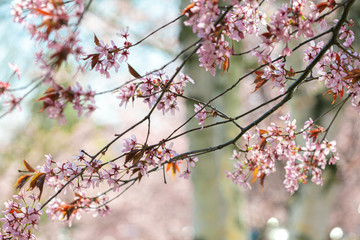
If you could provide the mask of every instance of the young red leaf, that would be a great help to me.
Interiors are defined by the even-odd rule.
[[[224,72],[229,70],[230,62],[228,57],[225,57],[225,59],[222,63],[222,67],[223,71]]]
[[[260,128],[259,133],[261,135],[269,133],[268,132],[268,131],[261,129]]]
[[[344,88],[342,88],[342,90],[340,92],[340,101],[342,99],[344,92]]]
[[[338,94],[334,93],[333,95],[333,99],[332,104],[334,104],[337,98]]]
[[[321,3],[320,3],[317,5],[316,6],[319,12],[320,13],[326,9],[327,6],[328,8],[328,3],[327,2],[323,2]]]
[[[64,217],[66,216],[66,217],[67,222],[74,211],[75,210],[75,206],[73,205],[66,205],[64,206],[63,206],[61,210],[63,214],[62,215],[62,219],[66,218]]]
[[[251,184],[252,184],[259,178],[257,176],[259,168],[261,167],[259,165],[258,168],[257,166],[253,172],[253,174]]]
[[[325,130],[325,128],[318,126],[318,127],[313,129],[309,131],[311,133],[309,137],[312,138],[313,138],[313,142],[315,142],[316,139],[318,139],[320,133],[324,132]]]
[[[177,162],[170,162],[172,163],[168,163],[166,169],[166,171],[169,171],[171,168],[172,178],[173,179],[174,179],[176,172],[180,173],[179,166],[178,168]]]
[[[255,71],[254,73],[259,76],[260,74],[260,76],[264,74],[264,71]]]
[[[43,9],[35,8],[37,9],[33,9],[40,15],[47,16],[54,16],[54,14],[52,13],[47,12],[42,10]]]
[[[189,10],[195,6],[195,3],[192,3],[190,4],[182,11],[182,15],[183,15],[189,11],[191,11]]]

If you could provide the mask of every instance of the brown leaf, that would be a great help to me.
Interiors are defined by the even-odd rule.
[[[42,175],[38,180],[38,184],[39,192],[38,199],[40,200],[43,190],[44,182],[45,182],[46,174]]]
[[[33,174],[25,174],[27,175],[23,175],[18,178],[15,185],[13,186],[16,187],[17,189],[21,189],[25,184],[28,180]]]
[[[75,206],[73,205],[65,205],[67,206],[63,206],[62,210],[63,214],[62,219],[66,218],[64,217],[66,216],[67,219],[66,220],[68,221],[70,217],[74,211],[75,210]]]
[[[125,161],[124,160],[124,165],[125,165],[134,158],[134,156],[140,151],[138,150],[134,150],[126,154]]]
[[[93,69],[99,61],[99,54],[94,54],[94,55],[91,59],[91,69]]]
[[[266,175],[267,174],[262,174],[260,177],[261,192],[263,192],[264,188],[264,182]]]
[[[266,33],[261,34],[262,36],[268,39],[269,39],[274,35],[269,32],[264,32]]]
[[[263,85],[269,80],[266,79],[264,79],[260,76],[262,76],[262,72],[261,74],[262,71],[256,71],[255,74],[256,72],[257,76],[255,79],[253,83],[256,84],[255,88],[253,92],[255,92]]]
[[[39,187],[39,184],[41,184],[41,178],[45,176],[45,173],[41,173],[41,172],[33,176],[30,182],[28,190],[32,190],[36,187]]]
[[[353,70],[349,72],[347,76],[344,77],[344,79],[352,79],[352,81],[350,87],[354,84],[358,82],[359,82],[360,78],[360,69],[353,69]]]
[[[138,182],[140,183],[141,180],[143,176],[139,170],[138,175]]]
[[[264,73],[264,71],[255,71],[254,73],[259,76],[259,75],[263,75]]]
[[[133,159],[133,165],[137,163],[141,158],[143,156],[144,150],[142,150],[138,153],[137,153]]]
[[[57,91],[54,91],[56,90],[52,87],[49,87],[44,93],[43,92],[44,96],[36,100],[37,101],[41,101],[47,98],[50,98],[51,100],[55,100],[59,98],[59,95]]]
[[[267,143],[267,141],[265,137],[262,137],[260,144],[260,150],[264,150]]]
[[[267,82],[268,81],[264,79],[258,83],[257,84],[255,87],[254,91],[253,92],[257,91],[259,88]]]
[[[319,12],[320,13],[326,9],[327,6],[328,8],[328,3],[327,2],[323,2],[317,5],[316,6]]]
[[[94,42],[96,45],[100,47],[100,45],[101,47],[100,42],[96,35],[94,33]]]
[[[256,84],[264,80],[261,76],[262,75],[259,75],[255,78],[254,83]]]
[[[132,160],[132,164],[134,165],[135,164],[140,160],[144,153],[146,149],[146,146],[142,147],[144,148],[138,150],[134,150],[130,152],[126,155],[124,165]]]
[[[35,172],[36,171],[30,164],[25,161],[27,160],[23,160],[24,165],[26,169],[30,172]]]
[[[40,200],[42,194],[44,182],[45,182],[46,174],[44,173],[38,173],[34,176],[33,176],[30,182],[28,190],[32,190],[36,187],[39,188],[40,193],[39,194],[38,199]]]
[[[141,78],[141,76],[129,63],[128,65],[128,69],[130,74],[136,78]]]

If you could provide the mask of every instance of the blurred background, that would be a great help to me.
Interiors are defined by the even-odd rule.
[[[91,213],[83,215],[80,221],[74,220],[72,227],[43,217],[38,235],[38,239],[99,239],[104,240],[127,239],[194,239],[198,240],[239,239],[259,240],[316,239],[360,239],[360,191],[358,186],[360,165],[359,160],[359,114],[348,104],[342,111],[327,139],[337,139],[337,145],[341,158],[336,167],[328,168],[325,174],[325,182],[323,188],[310,183],[301,186],[300,190],[291,197],[283,186],[284,173],[279,165],[278,172],[267,177],[263,192],[256,182],[251,191],[244,191],[227,179],[224,172],[232,170],[234,162],[229,159],[233,153],[231,148],[201,157],[196,167],[191,182],[177,177],[172,181],[169,174],[167,184],[164,184],[162,172],[152,174],[133,187],[121,197],[110,204],[111,212],[106,218],[92,218]],[[66,113],[68,124],[61,126],[38,111],[42,105],[34,100],[46,89],[36,89],[22,105],[22,111],[16,110],[0,119],[0,199],[3,203],[15,193],[13,186],[18,176],[17,170],[22,168],[22,160],[25,159],[33,165],[41,164],[45,161],[44,154],[50,153],[58,160],[69,160],[82,148],[91,153],[108,143],[115,135],[143,118],[148,106],[138,101],[124,109],[119,107],[115,94],[105,94],[96,97],[96,105],[100,108],[89,118],[78,118],[73,110],[68,109]],[[136,42],[152,31],[177,17],[189,2],[177,0],[121,0],[102,0],[93,2],[81,25],[81,38],[88,53],[93,52],[93,33],[105,41],[116,40],[115,33],[129,25],[131,42]],[[10,1],[2,0],[0,4],[0,66],[3,80],[7,80],[11,73],[7,62],[16,62],[23,73],[21,80],[12,79],[14,86],[20,88],[42,73],[32,61],[36,47],[25,30],[18,24],[13,23],[10,13]],[[141,75],[165,64],[175,57],[181,49],[196,40],[190,29],[177,22],[131,50],[128,61]],[[235,82],[239,76],[258,64],[251,56],[231,58],[230,71],[214,78],[199,67],[198,59],[193,58],[185,71],[196,81],[195,90],[187,89],[187,95],[205,101]],[[305,86],[301,88],[293,102],[274,115],[269,122],[290,111],[296,119],[299,128],[310,116],[314,119],[330,107],[331,97],[324,96],[322,86]],[[277,95],[277,91],[269,86],[249,95],[253,90],[253,80],[250,76],[235,92],[214,103],[216,107],[231,115],[244,112]],[[174,146],[177,152],[214,145],[231,138],[236,132],[231,127],[223,126],[210,131],[206,130],[177,140]],[[159,141],[170,133],[174,127],[179,126],[193,111],[193,104],[182,102],[178,113],[174,116],[157,113],[152,122],[154,127],[152,141]],[[107,79],[94,72],[84,73],[78,81],[83,85],[91,84],[96,91],[109,90],[129,79],[127,67],[122,65],[118,74],[112,73],[112,79]],[[58,79],[64,83],[72,83],[75,66],[70,60],[59,72]],[[359,32],[359,3],[355,4],[351,13],[355,22],[354,32]],[[122,142],[118,142],[108,153],[108,157],[117,156],[121,151]],[[141,140],[146,130],[145,125],[135,130],[134,134]],[[239,46],[239,51],[250,49],[253,43],[244,41]],[[178,66],[175,62],[166,70],[171,73]],[[298,61],[289,61],[289,66],[301,67]],[[329,115],[322,123],[326,126],[333,116]],[[242,122],[250,122],[255,115],[251,115]],[[20,96],[26,92],[20,90],[16,94]],[[304,58],[300,50],[298,58]],[[52,194],[45,189],[47,196]],[[0,105],[0,111],[6,110]],[[283,1],[275,1],[279,5]]]

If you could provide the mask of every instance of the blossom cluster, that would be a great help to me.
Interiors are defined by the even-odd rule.
[[[173,142],[168,145],[164,140],[155,145],[149,146],[138,142],[136,136],[132,136],[123,140],[123,163],[121,164],[115,161],[120,161],[118,158],[105,162],[98,158],[91,157],[82,151],[71,160],[61,162],[54,160],[51,154],[45,155],[46,160],[44,164],[39,166],[35,169],[28,163],[24,160],[24,165],[26,169],[26,174],[20,176],[15,186],[21,190],[16,199],[25,201],[25,190],[22,189],[25,184],[30,181],[28,190],[38,189],[40,193],[37,196],[34,192],[30,197],[36,206],[35,208],[24,208],[20,204],[10,201],[6,205],[5,218],[1,220],[8,223],[3,226],[2,231],[7,234],[12,231],[9,227],[17,229],[18,234],[13,236],[31,234],[31,229],[36,227],[38,219],[35,215],[42,215],[40,200],[44,186],[45,184],[56,191],[60,191],[74,193],[74,200],[70,202],[65,202],[57,197],[52,198],[47,205],[46,213],[50,215],[52,219],[57,219],[66,222],[71,226],[72,222],[74,218],[79,219],[82,213],[92,211],[94,217],[106,215],[110,210],[108,203],[109,202],[108,191],[101,193],[93,197],[86,196],[86,190],[90,188],[97,189],[104,184],[114,192],[119,192],[121,187],[135,177],[136,181],[140,181],[143,176],[148,176],[150,168],[153,169],[160,168],[167,164],[166,170],[171,170],[173,178],[177,172],[181,178],[189,178],[192,168],[198,160],[196,157],[188,156],[176,161],[170,160],[178,155],[173,148]],[[186,161],[186,167],[181,173],[178,165]],[[25,227],[18,227],[21,222]],[[30,225],[28,218],[32,220]]]
[[[177,155],[176,151],[172,149],[173,147],[173,143],[170,143],[167,147],[164,141],[152,147],[145,146],[137,142],[136,136],[132,134],[131,138],[124,139],[124,147],[123,151],[126,156],[124,166],[127,166],[130,162],[133,169],[133,174],[137,172],[140,178],[145,175],[148,175],[148,171],[149,167],[160,167],[167,162]],[[180,175],[180,177],[188,178],[191,173],[191,168],[195,166],[195,163],[199,160],[195,157],[191,156],[184,157],[180,160],[174,161],[167,163],[167,170],[171,169],[173,176],[178,172],[180,173],[180,168],[179,170],[178,164],[182,164],[184,160],[187,164],[186,169]]]
[[[288,70],[285,69],[285,61],[281,60],[274,62],[272,61],[271,56],[275,49],[277,43],[282,42],[283,46],[281,56],[286,57],[291,55],[292,51],[289,47],[290,42],[294,39],[298,39],[301,35],[305,38],[310,38],[314,36],[313,28],[317,22],[323,27],[325,23],[323,19],[319,17],[320,13],[327,8],[331,10],[335,5],[331,0],[324,4],[314,5],[313,1],[308,4],[306,0],[297,0],[291,2],[291,5],[283,4],[281,8],[279,8],[275,14],[270,17],[270,21],[266,26],[266,32],[259,35],[261,42],[257,49],[253,50],[253,54],[258,58],[258,62],[268,63],[264,71],[257,71],[258,78],[254,81],[257,85],[255,91],[270,79],[272,79],[274,86],[280,88],[281,93],[285,93],[285,84],[288,78],[293,76],[294,72],[292,69]],[[307,52],[307,60],[313,59],[321,49],[323,45],[320,44],[313,47],[315,51]],[[307,6],[310,10],[306,10]],[[262,75],[258,74],[261,72]]]
[[[342,48],[336,49],[333,47],[330,48],[316,65],[316,72],[319,76],[319,80],[324,82],[326,88],[328,89],[327,94],[332,94],[333,98],[333,104],[337,98],[341,99],[345,93],[351,96],[353,106],[360,110],[360,83],[359,85],[360,73],[359,65],[360,54],[353,49],[352,44],[355,38],[353,31],[350,29],[354,22],[350,20],[350,21],[342,26],[339,33],[338,43]],[[309,47],[305,51],[304,61],[312,61],[320,50],[324,45],[323,41],[316,42],[311,40]],[[339,42],[343,40],[343,44]]]
[[[206,108],[204,108],[202,104],[195,104],[194,107],[195,105],[194,112],[196,113],[195,118],[198,119],[199,123],[198,123],[201,127],[202,128],[203,128],[205,124],[205,120],[207,117],[207,113]]]
[[[35,235],[32,232],[33,229],[38,230],[38,224],[40,220],[40,216],[43,215],[43,211],[41,209],[41,203],[35,203],[36,198],[32,196],[27,196],[32,200],[33,204],[31,206],[23,205],[19,201],[25,201],[26,196],[24,189],[17,194],[12,197],[16,200],[15,201],[11,200],[5,201],[5,207],[3,211],[4,217],[0,219],[3,224],[0,233],[0,239],[12,239],[27,240],[36,239]]]
[[[2,99],[4,100],[2,104],[2,105],[6,106],[7,104],[9,107],[9,111],[11,111],[16,107],[17,107],[21,110],[20,104],[19,104],[22,98],[18,98],[14,96],[16,95],[10,93],[10,87],[13,85],[9,82],[11,81],[13,76],[16,74],[18,79],[20,80],[21,76],[21,72],[19,67],[17,64],[13,63],[8,63],[9,68],[13,71],[13,73],[9,79],[8,81],[0,81],[0,99]]]
[[[198,123],[201,127],[201,129],[203,129],[205,124],[205,120],[210,116],[215,118],[216,116],[217,118],[217,113],[216,109],[210,110],[212,111],[207,111],[203,104],[194,104],[194,112],[196,113],[194,117],[199,121]]]
[[[74,56],[75,61],[79,62],[84,53],[78,37],[79,33],[76,26],[78,25],[84,10],[84,0],[62,1],[63,0],[51,1],[40,0],[36,1],[28,0],[14,0],[11,5],[11,13],[14,17],[14,21],[24,26],[35,40],[37,44],[36,47],[37,51],[35,55],[35,61],[44,72],[43,77],[43,82],[52,84],[56,92],[61,90],[63,94],[66,92],[63,87],[55,83],[53,76],[54,71],[62,65],[70,56]],[[65,119],[62,114],[64,105],[64,101],[60,102],[50,102],[55,99],[46,98],[47,103],[44,105],[48,114],[51,118],[57,118],[62,120],[60,122],[64,123]],[[16,106],[21,109],[19,104],[22,99],[8,93],[9,83],[4,82],[0,82],[0,96],[8,97],[4,103],[10,107],[10,111]],[[82,110],[86,108],[90,111],[95,110],[94,106],[90,105],[84,107],[78,102],[73,102],[74,106],[78,110],[80,115]],[[20,71],[16,64],[11,64],[10,67],[20,78]],[[61,95],[60,91],[52,96]],[[82,70],[82,65],[78,67]],[[80,89],[77,89],[77,95]],[[68,93],[72,90],[68,89]]]
[[[75,86],[70,86],[66,88],[53,82],[52,87],[48,88],[44,93],[44,96],[37,100],[43,102],[43,106],[40,112],[45,111],[49,118],[58,120],[59,124],[66,124],[66,119],[64,113],[65,108],[68,104],[72,104],[74,110],[78,111],[78,117],[80,117],[85,110],[85,116],[87,117],[94,111],[96,110],[95,102],[94,98],[95,92],[91,90],[90,85],[87,90],[84,90],[79,83],[76,83]]]
[[[239,41],[250,35],[258,36],[261,43],[253,53],[259,60],[259,62],[271,62],[271,54],[275,48],[276,44],[282,41],[285,47],[282,50],[282,55],[287,56],[291,55],[292,51],[288,46],[291,40],[302,36],[309,38],[314,36],[313,26],[317,21],[323,23],[319,15],[326,8],[332,9],[335,5],[331,3],[324,6],[314,5],[311,1],[308,5],[306,0],[300,0],[292,1],[290,6],[284,4],[270,18],[269,24],[265,19],[266,15],[259,10],[259,2],[251,0],[241,1],[231,1],[232,6],[225,7],[226,10],[220,10],[218,0],[194,0],[183,12],[189,18],[183,23],[188,26],[192,26],[193,32],[197,33],[198,37],[202,39],[201,47],[198,51],[200,66],[202,66],[213,75],[215,75],[217,66],[225,71],[229,66],[229,59],[234,53],[229,40]],[[266,25],[266,31],[260,34],[260,25]],[[224,14],[223,19],[219,20],[221,14]],[[307,5],[310,10],[305,12]],[[228,11],[225,15],[225,11]]]
[[[199,56],[200,66],[202,66],[213,75],[215,75],[217,66],[225,71],[229,66],[229,59],[233,52],[226,37],[230,38],[232,40],[239,41],[245,37],[245,35],[255,34],[258,32],[260,23],[265,23],[264,20],[265,14],[258,10],[258,2],[253,0],[239,1],[230,1],[233,5],[231,9],[224,17],[222,22],[216,23],[222,12],[219,8],[218,4],[218,0],[194,0],[184,12],[189,18],[183,23],[187,26],[192,26],[193,32],[197,33],[198,37],[202,39],[201,48],[196,52]]]
[[[282,48],[282,56],[289,56],[293,53],[289,46],[290,40],[296,39],[302,36],[306,38],[310,38],[314,36],[314,32],[312,28],[314,27],[316,23],[322,21],[319,17],[320,12],[325,9],[320,8],[312,2],[307,3],[307,0],[296,0],[291,2],[291,5],[283,4],[270,18],[271,21],[266,26],[266,32],[260,34],[261,42],[259,49],[254,50],[254,54],[258,57],[259,62],[271,62],[271,54],[275,48],[276,43],[282,42],[285,47]],[[327,8],[331,9],[336,5],[326,5]],[[307,5],[310,10],[306,10]]]
[[[129,28],[122,29],[117,35],[124,40],[122,48],[118,47],[112,39],[111,46],[98,39],[96,35],[94,35],[94,40],[96,47],[95,46],[96,53],[90,54],[84,59],[91,59],[91,67],[103,74],[108,78],[110,78],[109,70],[114,68],[117,73],[120,65],[123,61],[127,61],[129,53],[129,49],[132,44],[128,41],[129,33],[128,33]]]
[[[79,60],[83,53],[82,47],[79,45],[78,34],[75,30],[72,30],[71,25],[77,24],[84,10],[84,0],[76,0],[65,2],[61,1],[50,1],[40,0],[36,1],[24,0],[14,0],[11,6],[12,8],[11,13],[14,17],[14,21],[23,25],[29,32],[34,39],[39,43],[45,42],[47,50],[51,53],[49,57],[51,64],[48,64],[47,57],[43,56],[43,50],[40,48],[44,45],[38,45],[39,50],[37,54],[37,61],[41,63],[43,68],[47,68],[48,71],[55,67],[59,67],[62,62],[66,61],[69,55],[74,55],[76,60]]]
[[[279,88],[281,93],[284,93],[286,90],[286,85],[287,79],[295,75],[295,72],[291,67],[289,71],[285,68],[286,66],[286,62],[282,60],[281,60],[270,63],[264,67],[264,70],[260,71],[254,71],[257,76],[254,81],[255,85],[256,84],[254,92],[256,91],[263,85],[270,80],[273,82],[273,86]]]
[[[276,161],[280,161],[285,162],[285,178],[284,183],[286,190],[293,194],[299,187],[299,183],[306,183],[310,177],[312,182],[319,185],[323,185],[322,172],[328,164],[334,164],[338,158],[336,151],[336,142],[320,138],[321,133],[325,133],[325,129],[319,126],[315,125],[311,119],[306,122],[303,129],[298,133],[295,132],[297,128],[296,124],[296,120],[290,120],[290,115],[288,114],[280,118],[285,124],[285,126],[280,126],[275,123],[271,123],[267,129],[261,129],[257,128],[255,133],[252,136],[248,131],[244,136],[246,140],[245,148],[239,151],[234,150],[233,159],[237,160],[234,171],[226,173],[234,182],[247,188],[252,188],[249,182],[249,178],[252,174],[252,183],[259,179],[262,186],[266,176],[276,171]],[[296,144],[297,135],[302,135],[305,142],[303,147]],[[252,144],[250,140],[257,137],[256,143]]]
[[[95,197],[90,198],[85,196],[84,194],[75,193],[75,197],[73,201],[69,203],[62,201],[58,198],[51,200],[47,209],[46,212],[53,220],[59,220],[66,221],[71,228],[72,222],[75,217],[79,221],[81,217],[81,211],[89,212],[89,209],[97,210],[93,212],[93,217],[100,216],[104,216],[108,214],[110,209],[106,203],[108,201],[108,197],[106,195],[102,195]]]
[[[63,27],[68,25],[72,18],[76,18],[80,17],[84,9],[84,0],[77,0],[71,1],[66,3],[61,0],[57,1],[52,1],[40,0],[36,1],[28,0],[14,0],[11,7],[12,7],[11,13],[14,17],[14,21],[23,24],[36,39],[46,40],[49,39],[50,34],[55,33]],[[74,8],[69,14],[70,8]]]
[[[10,86],[10,83],[6,82],[0,81],[0,96],[2,96],[7,97],[8,93],[8,90]]]
[[[125,107],[130,100],[134,101],[136,97],[137,98],[142,98],[144,103],[148,104],[151,109],[157,102],[156,108],[164,114],[169,111],[174,115],[176,110],[179,110],[177,101],[177,97],[183,95],[185,87],[187,83],[194,83],[194,81],[188,76],[184,74],[180,74],[180,78],[176,81],[171,81],[170,83],[170,78],[161,71],[156,72],[151,74],[147,74],[143,77],[139,77],[136,82],[132,82],[125,85],[118,90],[118,94],[117,98],[121,100],[120,105],[121,106],[125,104]],[[163,97],[159,99],[161,95]]]

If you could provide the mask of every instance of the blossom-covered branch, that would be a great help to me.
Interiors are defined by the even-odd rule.
[[[262,186],[268,175],[276,171],[277,160],[285,163],[285,187],[292,195],[301,185],[309,180],[322,186],[322,173],[327,165],[336,163],[339,158],[336,152],[336,142],[327,140],[326,136],[344,104],[351,99],[352,105],[359,110],[360,82],[359,55],[352,46],[356,35],[351,29],[353,22],[347,17],[355,0],[346,0],[341,5],[332,0],[327,0],[316,5],[305,0],[293,0],[277,9],[268,19],[264,10],[270,2],[251,0],[224,0],[225,7],[219,7],[219,0],[192,0],[177,18],[155,30],[134,44],[130,41],[131,29],[124,27],[117,35],[122,43],[113,40],[106,43],[94,33],[94,53],[85,53],[78,37],[81,21],[92,1],[87,4],[82,0],[66,1],[41,1],[15,0],[12,5],[13,20],[25,26],[39,48],[35,58],[43,74],[36,86],[46,85],[47,90],[36,99],[42,103],[41,112],[45,112],[49,118],[57,119],[59,123],[66,123],[65,108],[70,105],[78,114],[88,116],[97,109],[95,99],[99,95],[115,92],[117,105],[126,108],[129,102],[140,100],[147,104],[149,108],[142,119],[120,133],[116,133],[114,138],[93,155],[82,149],[70,160],[62,161],[49,154],[45,154],[45,163],[33,168],[29,161],[24,161],[24,169],[15,186],[20,192],[5,204],[3,223],[0,233],[1,239],[36,239],[32,231],[37,229],[40,218],[44,210],[54,219],[59,219],[71,225],[74,218],[80,218],[82,212],[92,211],[101,216],[109,212],[109,203],[123,194],[137,182],[142,181],[152,173],[161,169],[188,179],[198,160],[197,156],[236,145],[232,159],[236,161],[235,168],[227,172],[227,176],[234,182],[248,188],[258,179]],[[155,70],[135,70],[128,62],[131,49],[181,18],[186,18],[184,25],[191,27],[199,39],[178,53],[170,62]],[[272,122],[265,128],[259,126],[267,119],[290,101],[298,89],[314,82],[323,82],[334,103],[340,101],[331,110],[339,109],[326,130],[310,118],[298,132],[295,120],[288,114],[280,118],[280,122]],[[242,76],[238,76],[223,92],[202,101],[186,95],[186,88],[196,88],[196,80],[181,72],[190,59],[197,55],[200,65],[214,76],[219,72],[227,72],[231,66],[232,57],[246,56],[255,59],[259,64]],[[79,70],[99,72],[99,77],[110,78],[113,71],[117,72],[121,65],[125,65],[132,78],[107,91],[97,92],[89,86],[85,89],[74,78],[72,85],[62,85],[55,75],[69,58],[73,58]],[[243,81],[252,77],[255,88],[251,94],[256,94],[270,84],[278,92],[275,97],[242,113],[230,114],[215,107],[215,102],[226,94],[233,94]],[[177,152],[173,141],[185,135],[217,127],[224,124],[232,124],[238,131],[236,136],[218,145],[184,152]],[[194,113],[178,126],[173,126],[173,131],[162,139],[151,143],[153,114],[158,109],[165,118],[169,113],[177,115],[180,110],[179,97],[194,104]],[[10,81],[0,81],[0,95],[12,111],[23,99],[10,94]],[[258,39],[250,51],[235,53],[234,48],[240,42],[249,39]],[[294,67],[289,65],[287,60],[304,48],[304,64]],[[115,143],[123,141],[122,153],[112,158],[108,157],[107,152]],[[133,130],[146,123],[145,141],[139,141]],[[178,65],[174,72],[170,73],[167,67],[186,53],[193,49]],[[74,201],[66,202],[59,197],[61,192],[74,192]],[[106,186],[106,190],[96,196],[89,196],[89,188],[97,189],[101,186]],[[41,198],[45,185],[54,191],[44,203]],[[341,10],[340,18],[331,23],[324,19]],[[13,74],[21,78],[20,68],[11,63]],[[181,130],[195,120],[200,127]],[[238,123],[249,116],[253,117],[250,123]],[[303,137],[304,145],[296,143],[299,137]],[[28,181],[29,185],[28,191],[23,190]],[[209,123],[210,118],[217,121]]]

